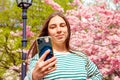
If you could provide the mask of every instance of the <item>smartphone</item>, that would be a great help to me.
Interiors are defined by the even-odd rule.
[[[52,56],[53,58],[53,51],[52,47],[51,38],[50,36],[46,36],[42,37],[40,37],[37,39],[38,49],[38,53],[40,58],[45,52],[45,51],[49,49],[50,51],[50,52],[45,59],[45,61],[51,58]]]

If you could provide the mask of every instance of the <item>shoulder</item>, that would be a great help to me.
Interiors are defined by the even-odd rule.
[[[34,55],[30,60],[31,61],[35,61],[39,59],[38,54]]]
[[[90,63],[91,61],[86,54],[80,51],[76,51],[70,50],[70,52],[77,55],[78,56],[83,58],[86,62],[86,64]]]
[[[37,53],[35,56],[34,56],[30,59],[29,70],[32,70],[34,67],[39,58]]]
[[[70,50],[70,52],[77,55],[86,59],[88,59],[88,56],[84,53],[80,51],[76,51]]]

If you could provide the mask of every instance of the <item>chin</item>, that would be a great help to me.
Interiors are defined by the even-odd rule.
[[[66,41],[64,40],[59,40],[55,42],[61,43],[64,43]]]
[[[65,43],[65,40],[67,40],[63,38],[59,39],[57,38],[58,39],[54,38],[53,37],[53,42],[58,43]]]

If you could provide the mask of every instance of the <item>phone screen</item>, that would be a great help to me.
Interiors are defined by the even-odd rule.
[[[52,47],[51,40],[50,36],[46,36],[44,37],[40,37],[37,39],[38,47],[39,57],[41,57],[44,53],[45,51],[49,49],[50,51],[50,52],[47,56],[45,60],[47,60],[51,58],[52,56],[53,58],[53,52]]]

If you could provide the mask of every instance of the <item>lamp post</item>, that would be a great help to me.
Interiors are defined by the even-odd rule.
[[[26,46],[27,45],[26,32],[26,26],[27,14],[27,10],[32,4],[32,0],[16,0],[18,7],[21,7],[22,8],[22,12],[23,26],[23,32],[22,37],[23,35],[22,40],[22,64],[21,68],[22,66],[21,71],[22,75],[21,79],[24,80],[24,79],[26,75],[26,61],[25,63],[26,58],[26,54],[23,50]]]

